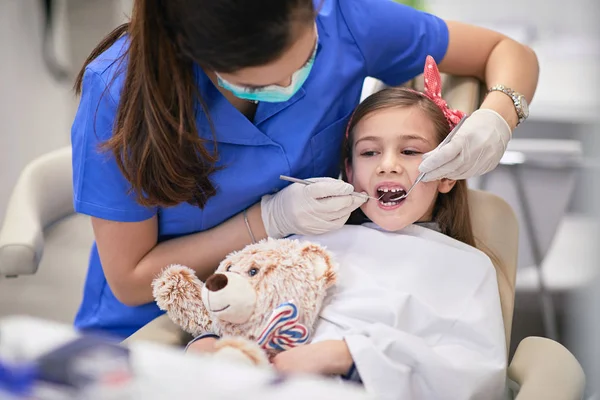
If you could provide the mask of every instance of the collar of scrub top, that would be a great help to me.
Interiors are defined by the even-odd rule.
[[[311,76],[318,66],[319,56],[323,47],[322,37],[324,33],[323,28],[317,17],[316,26],[317,31],[315,60],[311,72],[304,84],[288,101],[276,103],[259,102],[254,119],[251,123],[229,103],[200,67],[196,64],[196,77],[204,100],[208,107],[208,111],[212,114],[225,113],[231,113],[232,117],[225,121],[221,120],[216,134],[218,142],[240,145],[267,145],[272,144],[269,138],[265,135],[248,135],[248,131],[244,129],[239,129],[239,124],[245,124],[252,123],[259,130],[260,124],[302,99],[306,93],[304,87],[311,81]],[[200,126],[210,126],[208,119],[199,106],[195,117]],[[199,129],[199,135],[206,140],[213,141],[211,129]]]

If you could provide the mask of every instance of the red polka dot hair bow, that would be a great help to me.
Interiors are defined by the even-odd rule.
[[[423,76],[424,74],[424,95],[433,101],[443,112],[451,128],[453,128],[458,124],[465,114],[465,113],[459,110],[456,110],[449,108],[447,103],[442,97],[442,89],[441,76],[436,63],[432,56],[427,56]]]

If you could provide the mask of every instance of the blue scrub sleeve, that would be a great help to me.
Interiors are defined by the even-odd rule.
[[[439,64],[445,55],[448,47],[449,39],[448,29],[445,21],[437,17],[391,0],[338,0],[341,13],[351,34],[364,58],[368,76],[378,79],[391,86],[396,86],[406,82],[422,73],[424,68],[426,57],[430,54]]]
[[[107,84],[103,76],[92,70],[88,69],[84,73],[81,100],[74,121],[71,132],[74,200],[74,207],[76,212],[104,219],[125,222],[143,221],[153,216],[157,211],[153,208],[149,208],[139,205],[132,194],[128,194],[130,185],[120,171],[112,153],[98,147],[111,137],[116,116],[117,104],[112,95],[113,90],[107,90]]]

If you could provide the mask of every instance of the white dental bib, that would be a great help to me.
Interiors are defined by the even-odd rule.
[[[366,390],[379,399],[462,399],[498,399],[504,397],[506,374],[506,351],[503,322],[495,270],[489,258],[479,250],[423,226],[412,225],[398,232],[386,232],[371,222],[360,226],[346,226],[337,231],[322,235],[297,237],[324,245],[333,253],[339,264],[339,279],[327,298],[312,342],[334,339],[345,339]]]

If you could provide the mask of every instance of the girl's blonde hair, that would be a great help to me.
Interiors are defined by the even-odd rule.
[[[343,145],[342,154],[342,162],[345,167],[345,162],[352,163],[353,135],[354,127],[366,116],[378,110],[393,108],[415,107],[424,112],[434,125],[438,143],[442,141],[451,131],[449,123],[441,110],[433,101],[419,93],[405,88],[387,88],[368,97],[355,110],[348,127],[348,133]],[[442,233],[471,246],[477,247],[472,227],[468,201],[468,189],[466,180],[458,180],[452,189],[447,193],[439,193],[433,211],[433,221],[437,223]],[[355,223],[366,218],[359,208],[351,218],[350,223]],[[343,177],[347,182],[347,177],[343,166]],[[492,258],[490,252],[481,248],[479,249],[485,252]]]

